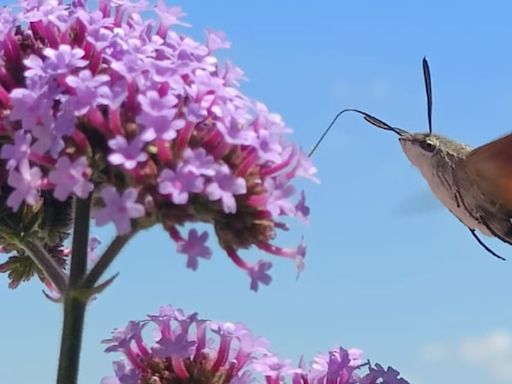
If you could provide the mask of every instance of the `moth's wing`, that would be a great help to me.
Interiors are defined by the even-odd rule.
[[[464,161],[464,167],[472,181],[482,194],[498,203],[503,207],[512,211],[512,134],[508,135],[474,149],[469,153]]]

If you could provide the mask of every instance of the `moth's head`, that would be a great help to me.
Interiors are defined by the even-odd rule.
[[[414,165],[418,166],[425,163],[429,163],[433,157],[441,148],[442,144],[439,136],[427,133],[407,133],[399,136],[399,141],[404,152],[408,158]]]
[[[416,167],[430,162],[435,158],[440,156],[445,157],[458,157],[463,155],[471,149],[467,146],[437,134],[425,133],[405,133],[399,137],[399,141],[404,152],[408,158]]]

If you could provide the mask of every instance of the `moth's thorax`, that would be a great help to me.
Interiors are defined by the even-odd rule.
[[[437,198],[462,222],[470,228],[477,229],[484,234],[490,235],[489,230],[478,221],[474,219],[474,215],[467,210],[473,211],[474,205],[473,200],[466,190],[456,190],[458,183],[456,177],[465,176],[460,173],[463,169],[459,166],[471,150],[469,146],[454,141],[437,135],[421,134],[411,134],[400,137],[400,143],[404,152],[413,165],[417,167],[427,182],[430,188]],[[461,197],[465,202],[459,201]]]

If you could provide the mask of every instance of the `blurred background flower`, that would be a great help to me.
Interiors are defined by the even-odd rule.
[[[283,360],[268,350],[268,343],[266,339],[253,336],[249,329],[240,323],[222,322],[198,319],[198,313],[186,314],[180,309],[168,305],[160,308],[159,313],[150,315],[143,321],[130,321],[126,327],[115,329],[111,338],[102,341],[108,345],[105,351],[122,353],[126,359],[113,362],[115,376],[103,378],[101,384],[244,384],[255,383],[278,384],[286,382],[296,384],[409,384],[406,380],[399,377],[399,372],[391,368],[384,369],[381,365],[363,361],[361,349],[346,350],[340,347],[323,354],[316,355],[308,368],[301,361],[298,367],[293,367],[290,360]],[[152,327],[153,343],[147,343],[143,335],[147,327]]]

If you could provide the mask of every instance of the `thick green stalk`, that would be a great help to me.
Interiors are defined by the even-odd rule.
[[[60,351],[58,371],[57,384],[76,384],[78,377],[80,356],[86,305],[82,298],[67,296],[64,301],[64,317]]]
[[[79,288],[79,283],[86,274],[89,233],[89,228],[91,201],[90,198],[86,199],[75,198],[74,204],[73,231],[70,272],[67,291],[63,293],[64,307],[64,318],[63,323],[57,380],[57,384],[76,384],[78,377],[80,356],[87,299],[78,294]]]

